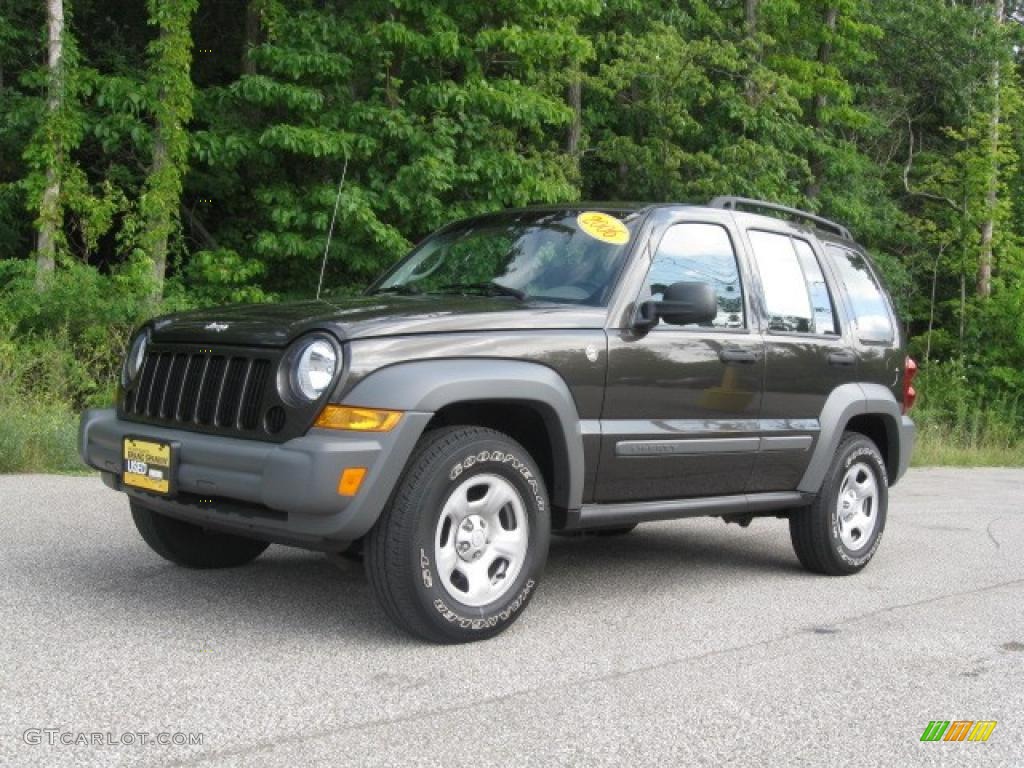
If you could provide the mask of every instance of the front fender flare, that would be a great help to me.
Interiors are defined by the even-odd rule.
[[[540,364],[520,361],[485,359],[443,359],[400,363],[376,371],[359,382],[343,399],[344,405],[434,413],[448,405],[484,401],[511,401],[533,405],[543,418],[552,442],[554,469],[553,486],[550,490],[553,505],[566,509],[578,509],[582,503],[584,480],[584,455],[580,420],[574,399],[565,381],[553,370]]]

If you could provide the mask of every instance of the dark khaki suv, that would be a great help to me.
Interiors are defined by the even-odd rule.
[[[274,542],[330,552],[362,550],[370,581],[384,611],[402,627],[434,642],[486,639],[510,626],[536,591],[552,533],[625,534],[640,522],[714,515],[746,525],[754,516],[788,517],[795,553],[805,568],[828,574],[852,574],[865,566],[877,550],[886,521],[888,489],[908,467],[913,443],[913,373],[893,309],[875,268],[844,227],[801,211],[739,198],[718,198],[706,206],[596,204],[506,211],[451,224],[427,239],[356,299],[196,311],[157,318],[139,329],[131,344],[115,409],[86,411],[81,420],[80,451],[110,487],[128,494],[135,525],[152,549],[174,563],[195,568],[242,566]]]

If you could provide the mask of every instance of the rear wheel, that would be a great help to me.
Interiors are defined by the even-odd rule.
[[[794,549],[802,565],[809,570],[830,575],[852,574],[864,568],[877,551],[886,522],[888,494],[888,480],[884,460],[873,441],[860,433],[847,432],[841,441],[821,489],[813,504],[793,511],[790,516],[790,532]]]
[[[131,499],[130,504],[133,520],[139,533],[152,550],[164,558],[180,566],[199,569],[210,569],[236,567],[249,563],[257,557],[270,545],[266,542],[214,531],[160,514],[146,507],[136,499]]]
[[[365,540],[365,563],[368,577],[381,606],[395,623],[416,635],[435,642],[454,643],[484,639],[502,632],[520,615],[536,589],[547,555],[550,525],[546,490],[538,468],[523,447],[503,433],[479,427],[450,427],[426,433],[411,459],[388,506]]]

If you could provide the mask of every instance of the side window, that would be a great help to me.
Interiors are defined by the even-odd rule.
[[[749,235],[762,284],[770,331],[814,333],[814,315],[803,271],[791,238],[786,235],[762,231],[750,230]]]
[[[827,250],[836,265],[854,314],[858,336],[862,341],[877,342],[891,342],[896,336],[887,302],[876,279],[863,255],[837,246],[828,245]]]
[[[739,274],[735,252],[729,236],[724,227],[715,224],[695,223],[684,223],[671,226],[662,238],[647,277],[646,288],[652,298],[660,298],[667,286],[677,282],[705,282],[711,284],[717,294],[718,314],[713,321],[701,325],[716,328],[742,328],[746,326],[741,278]]]
[[[764,291],[769,331],[834,335],[838,333],[833,304],[823,272],[813,250],[806,241],[782,234],[750,229],[749,234]]]
[[[820,264],[811,247],[806,241],[794,237],[792,241],[795,248],[806,279],[814,317],[814,331],[819,334],[838,335],[838,328],[836,323],[833,303]]]

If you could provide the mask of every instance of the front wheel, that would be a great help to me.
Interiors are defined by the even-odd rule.
[[[270,545],[266,542],[214,531],[160,514],[144,506],[133,498],[130,503],[133,520],[144,541],[158,554],[169,561],[185,567],[200,569],[215,569],[241,566],[255,559]]]
[[[382,608],[397,625],[420,637],[439,643],[460,643],[489,638],[503,631],[521,614],[537,587],[547,556],[550,533],[548,498],[540,471],[524,448],[504,434],[481,427],[449,427],[427,433],[414,453],[387,508],[365,540],[365,563],[369,581]]]
[[[849,432],[844,434],[816,499],[810,506],[795,510],[790,514],[790,529],[792,544],[801,564],[810,571],[831,575],[845,575],[857,572],[864,568],[877,551],[886,522],[888,495],[888,480],[884,460],[874,442],[862,434]]]

